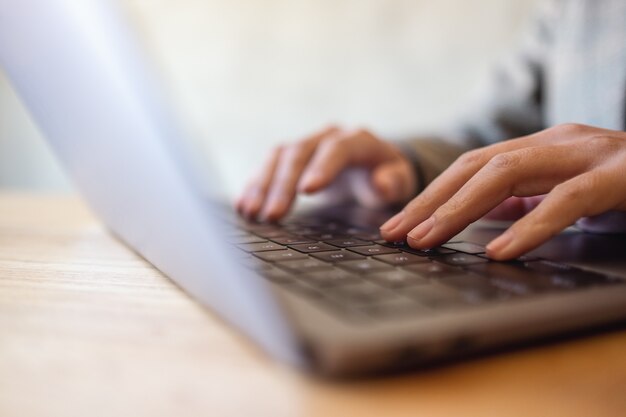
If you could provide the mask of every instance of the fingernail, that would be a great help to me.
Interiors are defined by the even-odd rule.
[[[433,227],[435,223],[434,217],[430,217],[430,218],[426,220],[413,229],[408,235],[408,237],[416,241],[419,241],[429,233]]]
[[[513,240],[513,234],[511,231],[507,231],[495,239],[490,242],[486,247],[488,253],[496,253],[501,251],[509,245]]]
[[[404,212],[401,211],[392,217],[388,220],[381,226],[380,225],[380,230],[384,231],[388,231],[393,229],[397,227],[400,224],[404,217]]]

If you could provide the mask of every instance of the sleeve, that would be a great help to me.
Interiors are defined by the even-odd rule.
[[[400,146],[416,167],[416,171],[421,177],[420,191],[452,163],[459,155],[468,150],[488,145],[500,141],[530,134],[545,128],[542,105],[544,92],[545,67],[551,46],[560,2],[550,0],[542,3],[533,16],[527,29],[516,48],[493,68],[467,106],[468,111],[459,117],[458,121],[436,138],[423,138],[404,141]]]

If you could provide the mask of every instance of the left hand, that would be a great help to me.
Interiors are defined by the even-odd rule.
[[[537,199],[538,205],[487,246],[487,256],[497,260],[513,259],[538,246],[582,217],[593,216],[612,210],[626,211],[626,133],[574,124],[566,124],[550,128],[532,135],[499,143],[465,153],[400,212],[381,226],[382,237],[390,241],[406,240],[409,245],[420,250],[440,245],[489,212],[511,196],[522,197],[546,195],[543,200]]]

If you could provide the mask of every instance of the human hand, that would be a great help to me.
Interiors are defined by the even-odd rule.
[[[408,245],[418,249],[434,247],[445,242],[467,226],[485,215],[511,196],[522,197],[546,195],[543,199],[535,199],[536,207],[518,220],[506,231],[487,245],[487,256],[497,260],[513,259],[538,246],[582,217],[594,216],[613,210],[626,211],[626,133],[573,124],[564,124],[524,137],[499,143],[468,152],[459,158],[401,211],[380,227],[384,238],[391,241],[407,240]]]
[[[276,221],[286,214],[291,206],[298,192],[310,194],[322,190],[331,184],[345,168],[359,167],[369,169],[371,185],[384,202],[391,204],[404,202],[414,195],[417,181],[411,162],[392,144],[382,140],[366,130],[347,130],[336,127],[329,127],[303,140],[276,148],[259,174],[255,176],[237,202],[236,207],[240,214],[250,219],[261,219],[271,221]]]

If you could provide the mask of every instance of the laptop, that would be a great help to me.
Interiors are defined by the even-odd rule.
[[[484,256],[484,244],[502,230],[490,223],[477,222],[444,246],[427,251],[414,250],[404,244],[383,242],[377,228],[390,214],[349,205],[296,212],[280,224],[246,223],[218,202],[212,174],[201,173],[183,134],[121,13],[108,3],[90,0],[0,0],[0,64],[86,201],[113,233],[195,298],[276,359],[327,376],[350,376],[408,368],[626,319],[626,237],[586,234],[568,229],[537,250],[513,262],[492,262]]]

